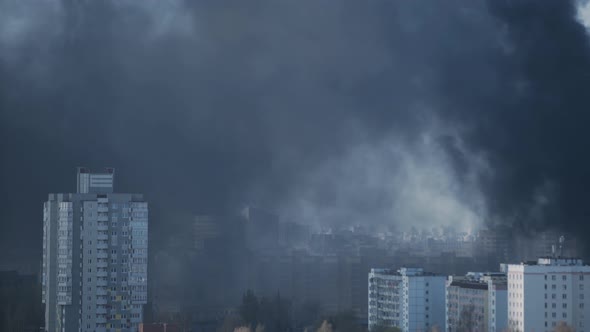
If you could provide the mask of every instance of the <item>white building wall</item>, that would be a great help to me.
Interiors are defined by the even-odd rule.
[[[587,292],[590,276],[590,266],[585,266],[575,261],[561,259],[557,260],[545,260],[539,259],[539,264],[532,264],[508,265],[508,323],[511,331],[553,331],[557,325],[563,322],[576,329],[577,332],[590,331],[590,313],[586,307]]]
[[[488,320],[489,332],[499,332],[504,331],[508,327],[507,314],[508,310],[507,305],[507,289],[503,288],[499,288],[491,282],[488,282],[490,291],[489,293],[490,295],[488,299],[489,303],[490,312],[489,313]]]

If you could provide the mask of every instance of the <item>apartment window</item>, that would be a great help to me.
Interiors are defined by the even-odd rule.
[[[567,303],[563,303],[562,308],[566,309],[567,307]]]
[[[582,275],[580,275],[579,278],[579,280],[584,280],[584,276]]]
[[[554,311],[552,314],[553,319],[554,318],[556,318],[556,314]]]
[[[579,308],[583,309],[584,307],[584,303],[580,303],[579,306]]]
[[[565,280],[563,281],[567,280],[567,276],[565,275],[563,275],[562,278],[562,280]]]
[[[556,294],[552,294],[552,299],[556,299]]]
[[[562,294],[562,299],[567,299],[567,294]]]
[[[556,308],[556,303],[552,303],[552,308]]]
[[[547,280],[547,275],[546,276],[545,274],[544,279]]]
[[[554,283],[552,286],[553,291],[554,290],[556,289],[556,285]]]
[[[552,275],[552,280],[556,280],[556,276],[554,275]]]
[[[567,290],[567,285],[564,284],[563,286],[563,290]]]

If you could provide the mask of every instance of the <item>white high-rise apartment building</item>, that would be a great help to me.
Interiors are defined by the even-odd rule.
[[[143,307],[147,302],[148,205],[141,194],[113,193],[114,169],[108,169],[103,173],[91,173],[83,168],[78,168],[77,193],[50,194],[44,205],[42,300],[45,305],[45,331],[136,331],[143,318]]]
[[[497,332],[504,331],[507,326],[507,285],[506,274],[502,273],[491,273],[471,272],[463,277],[449,277],[446,288],[446,332],[473,331],[482,331]]]
[[[379,326],[400,328],[403,332],[414,331],[427,331],[436,326],[443,331],[445,327],[445,285],[446,277],[425,272],[420,268],[402,268],[397,271],[389,269],[371,269],[369,276],[368,319],[369,331]]]
[[[511,331],[533,331],[538,332],[554,330],[556,326],[565,323],[579,332],[590,331],[590,308],[587,303],[590,298],[590,266],[583,264],[582,260],[563,258],[540,258],[535,262],[507,265],[508,297],[508,326]]]

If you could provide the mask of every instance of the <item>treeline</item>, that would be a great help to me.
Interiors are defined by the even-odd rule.
[[[322,314],[321,308],[317,303],[309,302],[295,304],[283,297],[278,293],[272,297],[258,296],[249,290],[243,296],[237,315],[227,317],[217,332],[296,332],[300,331],[313,332],[367,332],[366,328],[362,326],[353,312],[341,312],[330,315]],[[389,330],[386,332],[395,332],[395,330]]]

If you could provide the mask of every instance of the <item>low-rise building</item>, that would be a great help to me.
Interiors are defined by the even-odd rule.
[[[567,324],[578,332],[590,331],[590,310],[586,300],[590,298],[590,266],[584,264],[581,259],[553,257],[540,258],[536,261],[507,265],[508,299],[508,326],[511,331],[553,331],[558,325]]]
[[[397,327],[404,331],[427,331],[436,326],[441,330],[445,328],[445,276],[425,272],[420,268],[402,268],[398,270],[386,269],[371,269],[369,276],[369,307],[368,320],[369,330],[373,330],[377,327]]]
[[[506,275],[503,273],[478,273],[470,272],[466,276],[456,277],[449,277],[446,288],[446,332],[467,331],[486,331],[495,332],[502,331],[506,328],[507,322],[507,288]]]

